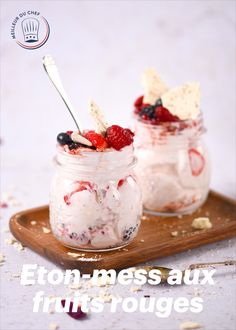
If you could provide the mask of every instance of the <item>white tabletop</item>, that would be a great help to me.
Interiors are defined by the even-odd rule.
[[[2,170],[1,191],[15,197],[15,205],[1,210],[1,252],[6,258],[1,268],[1,329],[7,330],[48,329],[51,322],[58,324],[60,329],[178,329],[183,321],[199,322],[205,329],[212,330],[224,329],[231,330],[235,328],[235,269],[224,269],[217,271],[215,286],[186,286],[176,287],[160,286],[156,287],[144,286],[142,291],[132,292],[129,287],[118,285],[108,290],[124,298],[128,296],[141,297],[148,295],[156,297],[186,297],[190,299],[198,294],[204,301],[203,313],[197,314],[189,312],[181,314],[174,312],[167,318],[159,318],[153,313],[144,314],[137,312],[129,314],[119,310],[114,314],[109,313],[109,303],[106,304],[106,312],[91,315],[83,321],[77,321],[63,314],[32,313],[32,299],[37,291],[43,290],[47,296],[52,295],[62,296],[71,291],[63,285],[55,286],[21,286],[19,276],[23,264],[34,263],[53,269],[55,265],[27,249],[20,251],[5,242],[11,233],[5,232],[10,216],[17,211],[48,203],[49,183],[53,172],[52,159],[55,149],[55,137],[57,133],[74,127],[64,106],[42,69],[41,59],[47,52],[55,56],[66,88],[75,107],[79,109],[82,121],[89,127],[89,118],[86,112],[87,101],[90,96],[100,105],[110,122],[128,126],[132,125],[131,114],[133,100],[143,92],[138,78],[145,67],[155,67],[169,85],[176,85],[193,80],[200,81],[202,90],[202,108],[208,133],[206,139],[212,158],[212,188],[232,198],[236,198],[235,109],[235,1],[117,1],[113,2],[97,1],[2,1],[3,9],[1,13],[1,38],[3,54],[1,64],[1,95],[2,121],[1,138]],[[27,51],[17,45],[10,37],[10,23],[18,13],[33,8],[46,17],[51,27],[51,35],[46,45],[36,51]],[[236,239],[230,239],[158,260],[152,264],[182,269],[192,263],[236,259]],[[92,288],[97,292],[101,289]]]

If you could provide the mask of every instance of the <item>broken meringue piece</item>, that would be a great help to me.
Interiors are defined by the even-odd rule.
[[[73,142],[79,143],[87,146],[92,146],[92,143],[77,132],[73,132],[71,135],[71,140],[72,138]]]
[[[102,134],[104,134],[106,131],[108,127],[108,124],[105,119],[103,114],[100,109],[94,101],[90,100],[89,105],[89,112],[93,118],[95,122],[96,126],[96,132]]]
[[[192,227],[195,229],[208,229],[212,228],[212,223],[211,223],[209,218],[205,217],[197,217],[199,218],[195,218],[192,223]]]
[[[143,74],[141,78],[142,83],[144,87],[144,94],[143,103],[153,105],[162,95],[168,91],[168,87],[165,84],[157,74],[154,69],[147,69]]]
[[[165,93],[161,97],[163,106],[170,111],[172,115],[178,116],[181,120],[196,119],[200,111],[200,87],[199,83],[194,82],[190,82],[178,87],[171,89]]]

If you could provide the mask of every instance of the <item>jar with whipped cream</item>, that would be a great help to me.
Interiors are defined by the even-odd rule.
[[[201,114],[196,120],[191,120],[179,122],[167,123],[160,125],[154,125],[146,124],[138,120],[135,121],[135,128],[136,136],[135,140],[136,154],[138,161],[136,171],[142,191],[144,210],[162,215],[179,215],[193,212],[203,204],[207,197],[209,191],[210,173],[209,155],[205,145],[202,140],[202,136],[205,132]]]
[[[84,148],[79,148],[76,154],[66,152],[59,146],[57,152],[56,159],[56,173],[52,182],[50,196],[50,222],[52,231],[55,237],[65,246],[76,249],[86,251],[95,251],[110,250],[122,247],[130,243],[137,234],[140,223],[140,219],[142,212],[141,194],[134,175],[133,170],[136,163],[133,146],[131,145],[119,151],[112,148],[108,148],[101,152],[92,149]]]
[[[169,88],[156,73],[153,69],[147,69],[142,77],[142,81],[144,86],[144,95],[138,98],[134,104],[135,130],[135,145],[138,162],[136,169],[136,173],[141,187],[142,193],[144,210],[151,213],[168,216],[191,213],[201,206],[206,199],[209,191],[210,177],[210,165],[208,152],[202,138],[206,130],[204,126],[202,113],[200,110],[200,86],[197,82],[186,83],[181,86],[173,88]]]

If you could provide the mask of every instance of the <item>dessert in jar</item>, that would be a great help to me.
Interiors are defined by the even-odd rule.
[[[146,211],[160,215],[179,215],[193,212],[205,202],[209,191],[210,175],[209,155],[205,145],[202,140],[202,136],[206,131],[204,127],[202,114],[200,110],[200,89],[198,83],[187,83],[179,87],[169,89],[155,72],[154,70],[150,69],[144,73],[142,78],[144,89],[144,96],[140,96],[135,102],[134,106],[135,128],[135,151],[138,159],[138,163],[135,170],[141,187],[143,200],[143,206]]]
[[[125,129],[117,125],[108,126],[101,115],[100,111],[95,104],[91,103],[91,113],[95,116],[97,123],[97,131],[68,131],[57,136],[57,154],[55,160],[57,169],[51,185],[50,202],[50,223],[53,234],[65,246],[84,251],[89,250],[98,251],[118,248],[129,244],[134,238],[138,231],[142,209],[141,194],[133,172],[136,162],[133,145],[133,134],[130,129]]]

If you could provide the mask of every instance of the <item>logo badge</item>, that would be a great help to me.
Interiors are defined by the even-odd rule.
[[[50,33],[50,27],[48,21],[36,11],[28,11],[18,14],[12,22],[11,27],[11,36],[16,42],[21,47],[29,50],[33,50],[42,47],[47,41],[49,37]]]

